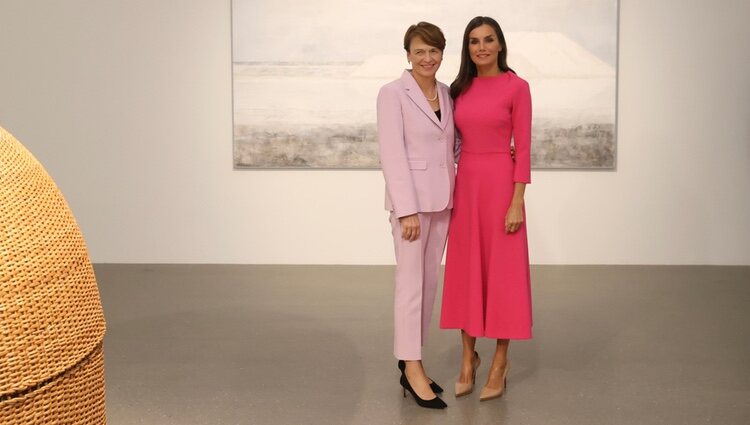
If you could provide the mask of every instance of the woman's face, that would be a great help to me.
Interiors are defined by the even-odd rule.
[[[471,59],[478,68],[490,66],[498,63],[498,54],[503,49],[493,28],[486,23],[470,31],[468,46]]]
[[[411,40],[407,57],[412,65],[412,72],[426,78],[433,78],[439,68],[442,61],[442,51],[436,47],[429,45],[420,37],[416,36]]]

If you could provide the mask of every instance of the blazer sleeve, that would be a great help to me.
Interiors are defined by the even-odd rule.
[[[513,137],[515,149],[515,157],[514,182],[527,183],[531,183],[530,171],[531,124],[532,118],[531,97],[528,83],[522,80],[522,84],[516,89],[513,97],[512,112]]]
[[[377,126],[380,160],[385,180],[386,189],[392,202],[394,212],[398,218],[414,214],[419,211],[418,201],[409,165],[405,143],[404,124],[400,99],[395,88],[387,85],[380,89],[377,100]]]

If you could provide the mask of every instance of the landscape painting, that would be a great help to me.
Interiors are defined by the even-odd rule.
[[[447,0],[354,0],[343,3],[332,0],[278,0],[271,2],[252,0],[232,0],[233,119],[233,151],[235,168],[368,169],[379,168],[375,104],[380,86],[399,77],[408,66],[403,45],[403,35],[410,24],[425,20],[441,27],[447,40],[443,63],[437,75],[439,80],[450,85],[457,73],[464,27],[473,16],[491,16],[499,22],[506,36],[509,66],[530,84],[533,104],[532,166],[537,169],[613,169],[616,164],[616,113],[618,5],[617,0],[531,0],[522,2],[507,0],[479,0],[463,4]]]

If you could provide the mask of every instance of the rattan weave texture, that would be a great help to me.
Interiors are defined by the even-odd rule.
[[[105,407],[105,397],[103,381],[104,368],[102,346],[97,346],[94,351],[81,362],[52,381],[30,391],[21,396],[10,399],[0,403],[0,424],[5,425],[47,425],[54,424],[77,425],[99,425],[106,424]]]
[[[103,373],[95,372],[96,367],[85,368],[85,372],[73,372],[88,357],[94,362],[105,332],[105,323],[94,273],[81,232],[60,191],[41,165],[12,135],[0,127],[0,416],[2,424],[7,424],[6,409],[22,400],[33,399],[33,404],[54,411],[67,402],[63,393],[54,393],[55,388],[64,388],[84,375],[99,389],[92,391],[89,384],[76,384],[93,394],[104,393]],[[49,423],[80,423],[53,421]],[[103,406],[103,394],[98,402]],[[73,400],[81,395],[71,394]]]

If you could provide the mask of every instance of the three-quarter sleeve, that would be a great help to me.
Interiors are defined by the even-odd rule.
[[[458,164],[460,158],[461,150],[461,145],[462,141],[460,133],[456,128],[455,132],[454,149],[454,164]]]
[[[513,138],[515,149],[515,157],[514,182],[527,183],[531,183],[530,172],[531,124],[532,118],[531,96],[528,82],[523,81],[515,91],[513,96],[512,111]]]
[[[414,214],[419,211],[419,204],[409,166],[404,137],[404,124],[400,100],[394,88],[386,85],[379,92],[377,100],[377,126],[380,160],[385,180],[386,189],[392,203],[393,210],[397,217],[402,217]]]

